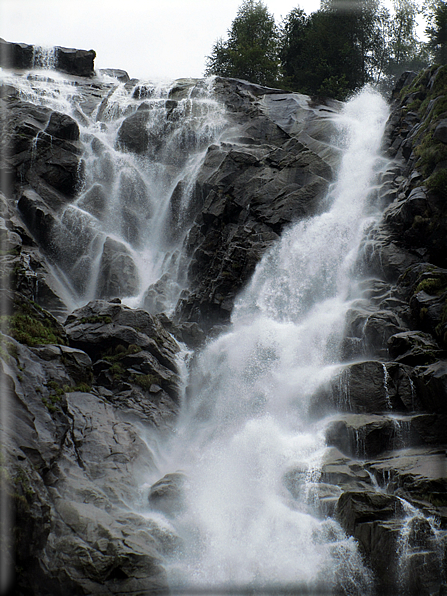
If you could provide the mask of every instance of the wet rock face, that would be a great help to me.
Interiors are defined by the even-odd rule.
[[[173,336],[196,348],[229,319],[235,298],[265,252],[289,223],[318,211],[318,201],[331,179],[338,157],[329,147],[332,131],[329,115],[339,108],[338,104],[318,105],[308,98],[237,81],[217,79],[214,90],[230,111],[229,124],[222,142],[210,147],[196,181],[190,207],[183,220],[190,227],[184,242],[189,257],[188,286],[176,308],[176,321],[122,305],[118,296],[134,292],[139,282],[128,248],[111,237],[102,239],[98,293],[102,297],[71,313],[63,325],[37,306],[41,305],[65,320],[59,287],[46,258],[59,257],[71,263],[75,287],[82,291],[89,264],[84,251],[97,238],[74,217],[70,207],[83,174],[77,123],[63,114],[22,102],[13,88],[3,89],[1,102],[8,112],[8,128],[1,138],[10,148],[2,167],[10,181],[0,198],[0,287],[5,303],[9,300],[1,357],[2,387],[7,387],[13,433],[8,439],[10,482],[7,488],[18,520],[15,546],[21,592],[41,594],[141,594],[166,590],[167,583],[161,560],[180,544],[174,533],[130,513],[126,505],[137,492],[140,475],[156,475],[151,451],[138,435],[134,422],[169,430],[178,412],[181,389],[176,357],[180,348]],[[387,140],[390,154],[398,159],[383,178],[384,218],[366,234],[359,263],[361,296],[348,313],[342,350],[343,365],[338,374],[317,393],[311,411],[316,418],[332,413],[325,430],[327,446],[318,479],[311,486],[320,516],[336,516],[346,532],[354,536],[376,577],[378,591],[391,593],[402,587],[396,569],[410,594],[436,595],[445,591],[447,573],[445,556],[447,492],[445,459],[447,412],[446,337],[447,263],[445,259],[445,196],[436,174],[446,166],[428,172],[419,131],[426,125],[436,142],[444,143],[445,114],[417,109],[411,78],[407,76],[389,123]],[[181,512],[183,473],[165,476],[153,484],[148,495],[151,508],[170,517]],[[139,154],[153,141],[144,136],[145,109],[125,119],[120,138],[123,150]],[[136,247],[132,222],[148,205],[136,179],[126,197],[128,241]],[[94,188],[83,204],[87,217],[102,218],[107,196]],[[282,481],[291,498],[301,498],[306,472],[293,468]],[[172,198],[171,238],[187,233],[179,222],[178,207],[184,181],[180,181]],[[83,108],[92,111],[109,91],[79,84],[85,94]],[[441,93],[437,69],[418,80],[425,94]],[[180,82],[169,101],[171,108],[189,89]],[[157,291],[168,291],[164,280],[147,295],[146,304],[157,302]],[[150,96],[151,88],[137,87],[138,98]],[[26,56],[30,50],[22,46],[15,51]],[[17,323],[29,321],[25,330]]]
[[[71,345],[87,352],[93,360],[93,368],[97,381],[109,391],[113,391],[115,403],[123,405],[127,403],[156,423],[171,420],[178,408],[180,392],[180,381],[177,370],[176,355],[180,349],[177,343],[164,328],[159,319],[142,310],[125,307],[117,299],[111,302],[101,301],[94,301],[75,311],[68,317],[65,327]]]
[[[188,289],[178,303],[176,316],[179,321],[197,322],[205,329],[228,322],[236,294],[248,280],[262,256],[288,224],[315,213],[332,177],[337,157],[327,144],[334,129],[327,114],[332,114],[340,107],[336,105],[322,109],[311,104],[310,98],[299,96],[299,105],[286,94],[235,80],[217,79],[215,89],[217,97],[226,104],[229,112],[230,127],[223,143],[210,147],[196,182],[188,216],[193,222],[185,242],[186,253],[192,257],[188,272]],[[287,119],[293,119],[294,125],[285,126]]]
[[[17,286],[44,307],[57,310],[62,309],[61,292],[59,285],[52,275],[45,256],[61,261],[67,257],[71,262],[80,240],[78,235],[61,223],[61,214],[74,198],[83,178],[78,125],[74,119],[64,114],[19,100],[16,91],[11,88],[4,93],[0,101],[7,116],[2,121],[2,166],[4,175],[2,181],[5,202],[4,219],[7,228],[22,237],[20,253],[11,265],[15,275]],[[60,251],[54,238],[58,236],[65,238]],[[15,211],[15,200],[20,216]]]

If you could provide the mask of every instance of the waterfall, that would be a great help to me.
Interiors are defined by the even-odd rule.
[[[68,115],[79,125],[82,156],[79,177],[82,181],[74,201],[55,213],[57,221],[52,234],[52,262],[57,269],[56,276],[65,286],[63,294],[67,305],[72,309],[93,299],[119,296],[130,306],[143,306],[152,312],[172,312],[185,282],[186,265],[181,253],[183,241],[199,205],[195,205],[194,184],[209,145],[218,140],[227,123],[224,107],[213,96],[212,79],[184,79],[155,83],[147,81],[120,83],[113,77],[106,75],[100,79],[100,84],[85,82],[83,87],[56,71],[39,71],[54,67],[55,52],[36,46],[34,54],[34,70],[21,78],[5,71],[0,73],[0,79],[5,83],[11,82],[17,89],[22,100]],[[37,134],[32,147],[33,160],[41,142],[52,142],[52,138],[43,130]],[[135,118],[136,126],[129,128],[127,117]]]
[[[293,226],[261,261],[250,283],[237,302],[229,331],[208,345],[198,357],[191,373],[190,386],[173,442],[166,448],[160,471],[182,470],[186,476],[183,507],[173,522],[183,544],[170,562],[169,571],[172,590],[266,592],[321,587],[323,593],[368,594],[372,587],[370,572],[364,567],[354,539],[348,538],[335,520],[322,517],[315,507],[312,488],[318,477],[325,446],[321,425],[311,420],[307,411],[317,387],[339,370],[337,366],[346,312],[356,294],[352,271],[363,232],[378,214],[378,207],[371,203],[371,188],[385,161],[380,155],[380,144],[388,111],[385,101],[371,90],[365,90],[348,103],[336,120],[344,155],[337,180],[325,201],[328,210]]]
[[[33,57],[32,62],[33,68],[38,68],[46,70],[52,70],[56,67],[57,63],[57,52],[56,48],[52,47],[34,46],[33,51]]]
[[[165,276],[169,279],[164,302],[158,306],[151,304],[149,296],[145,305],[151,311],[169,311],[175,304],[182,286],[179,250],[189,223],[188,211],[196,176],[209,144],[218,137],[225,123],[223,108],[212,98],[210,81],[186,81],[182,82],[138,85],[130,91],[121,83],[98,108],[94,117],[95,122],[83,131],[85,169],[87,174],[82,191],[79,195],[75,207],[81,211],[85,210],[98,220],[99,234],[113,239],[125,247],[124,251],[130,256],[137,272],[138,284],[130,284],[127,303],[135,307],[143,301],[146,290]],[[149,140],[147,148],[136,155],[122,149],[123,140],[119,130],[124,118],[131,114],[143,116],[141,125]],[[100,296],[104,293],[98,285],[100,274],[94,266],[90,266],[87,280],[81,280],[85,300]],[[92,243],[91,260],[97,252]]]

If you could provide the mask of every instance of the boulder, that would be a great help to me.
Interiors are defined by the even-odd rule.
[[[382,223],[375,226],[369,231],[368,236],[364,239],[362,249],[360,254],[369,273],[385,279],[387,281],[393,283],[413,265],[420,263],[421,257],[407,250],[397,242]]]
[[[4,159],[13,174],[12,178],[19,186],[18,192],[27,183],[37,192],[50,208],[56,211],[72,199],[83,179],[83,173],[81,165],[81,147],[79,143],[79,128],[74,119],[67,115],[52,111],[48,108],[21,101],[10,101],[5,105],[8,115],[4,132],[8,148]]]
[[[320,482],[328,484],[333,484],[344,490],[362,490],[371,486],[371,477],[360,462],[353,460],[347,456],[343,455],[336,447],[329,447],[324,453],[321,464],[321,471]]]
[[[82,77],[91,77],[95,75],[94,66],[94,61],[97,53],[93,50],[82,50],[57,46],[55,49],[56,51],[56,69],[71,75]]]
[[[387,520],[404,517],[404,508],[400,499],[393,495],[371,491],[347,491],[342,494],[339,499],[337,505],[337,517],[346,532],[355,536],[357,526],[366,522],[373,522],[377,520]]]
[[[53,137],[73,141],[79,140],[80,134],[79,127],[76,121],[68,115],[57,112],[52,112],[49,120],[44,132]]]
[[[432,136],[436,139],[441,141],[442,142],[447,144],[447,119],[442,119],[437,125]]]
[[[172,425],[179,406],[181,387],[176,358],[179,346],[157,318],[140,309],[133,310],[120,304],[119,300],[109,302],[103,301],[93,301],[84,307],[73,312],[67,319],[65,326],[70,343],[74,347],[85,350],[93,360],[94,383],[101,387],[101,392],[118,408],[132,412],[132,416],[136,416],[161,427]]]
[[[2,68],[11,69],[27,69],[31,68],[33,60],[34,46],[23,43],[14,43],[8,42],[1,38],[0,39],[0,64]]]
[[[131,152],[139,154],[145,153],[149,146],[151,139],[146,126],[149,118],[149,113],[146,111],[137,111],[126,118],[123,122],[118,132],[117,142],[119,147]]]
[[[107,237],[104,243],[99,267],[99,271],[96,292],[99,298],[106,299],[121,296],[132,296],[138,293],[140,281],[137,268],[126,246],[122,243]]]
[[[99,69],[98,72],[99,74],[108,76],[116,78],[118,81],[126,83],[130,81],[130,78],[127,72],[121,69],[115,69],[107,68],[105,69]]]
[[[443,352],[431,335],[418,331],[407,331],[393,335],[388,338],[388,349],[390,357],[399,362],[412,366],[431,364],[438,360],[442,356]]]
[[[345,359],[352,359],[362,356],[367,356],[387,359],[388,355],[388,349],[387,342],[388,338],[397,333],[402,331],[406,328],[400,315],[390,308],[385,310],[375,307],[375,305],[363,305],[359,306],[353,305],[349,311],[346,318],[345,334],[346,336],[343,351]]]
[[[419,499],[435,506],[445,507],[447,503],[446,495],[447,479],[445,472],[445,449],[429,446],[422,446],[402,450],[394,453],[385,454],[365,464],[367,468],[374,476],[379,484],[394,492],[398,490],[401,496],[412,499]]]
[[[140,309],[131,309],[125,306],[118,299],[107,302],[102,300],[92,301],[85,306],[74,311],[67,319],[65,323],[65,328],[71,344],[75,347],[83,349],[93,357],[119,345],[126,347],[130,345],[135,345],[149,352],[159,360],[163,366],[173,371],[177,370],[175,356],[179,349],[178,345],[170,334],[166,332],[157,318]]]
[[[310,410],[313,415],[320,415],[330,410],[355,413],[378,414],[386,412],[412,410],[416,397],[409,370],[403,365],[373,361],[366,361],[345,365],[334,377],[326,387],[321,387],[319,391],[314,395]]]
[[[441,414],[447,414],[447,361],[441,360],[427,366],[420,366],[415,369],[415,375],[414,380],[419,398],[424,409],[429,412],[433,412]]]
[[[177,472],[168,474],[151,486],[148,497],[149,505],[154,509],[168,515],[174,515],[181,512],[184,506],[182,500],[182,489],[187,477],[183,473]]]

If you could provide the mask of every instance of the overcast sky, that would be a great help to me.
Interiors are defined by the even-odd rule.
[[[45,46],[61,46],[96,50],[95,68],[120,68],[126,70],[132,78],[174,78],[203,76],[206,56],[210,54],[214,43],[220,37],[224,38],[243,0],[0,0],[0,36],[7,40]],[[294,8],[300,6],[307,14],[319,9],[320,0],[264,0],[269,12],[273,13],[277,22]]]

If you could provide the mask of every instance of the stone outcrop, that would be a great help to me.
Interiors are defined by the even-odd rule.
[[[94,60],[97,53],[93,50],[82,50],[57,46],[54,49],[54,58],[55,62],[53,68],[67,74],[82,77],[90,77],[95,74],[94,67]],[[0,64],[1,68],[26,70],[45,65],[39,64],[38,56],[36,56],[36,49],[38,52],[39,47],[22,43],[13,43],[0,39]]]

